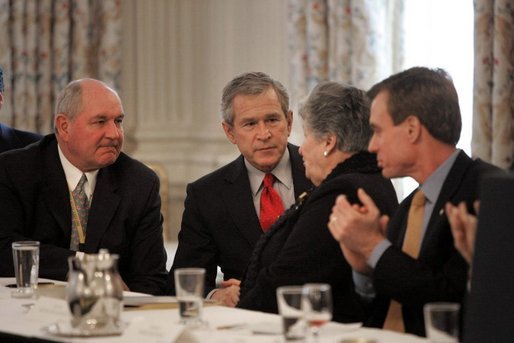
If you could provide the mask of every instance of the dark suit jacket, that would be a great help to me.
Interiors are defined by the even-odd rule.
[[[514,337],[514,298],[511,293],[514,288],[514,240],[512,236],[514,216],[514,173],[498,173],[483,179],[480,186],[480,212],[478,216],[477,236],[475,241],[470,291],[466,299],[466,308],[461,342],[468,343],[481,343],[485,342],[506,343],[512,342]]]
[[[382,327],[385,319],[391,298],[401,303],[406,332],[421,335],[425,334],[423,315],[423,305],[429,302],[443,301],[454,302],[462,302],[466,290],[468,265],[454,247],[453,239],[447,217],[443,210],[445,203],[449,201],[455,204],[465,201],[472,212],[472,202],[478,198],[478,186],[480,177],[485,173],[496,168],[482,161],[473,161],[464,152],[460,152],[445,181],[435,205],[422,244],[418,260],[412,258],[401,251],[406,228],[407,217],[413,193],[402,202],[396,214],[391,220],[388,227],[388,237],[393,245],[387,249],[379,260],[373,274],[373,281],[377,297],[371,309],[368,325]]]
[[[238,307],[254,310],[277,313],[276,288],[285,285],[302,285],[306,283],[327,283],[331,285],[333,301],[333,320],[341,322],[357,322],[364,320],[364,312],[358,297],[354,291],[351,268],[346,261],[337,242],[333,238],[327,226],[331,210],[338,195],[345,194],[353,204],[357,201],[357,189],[362,186],[375,201],[383,213],[392,214],[398,205],[396,194],[391,182],[383,178],[377,165],[375,155],[363,152],[356,154],[337,166],[331,173],[308,197],[301,206],[284,214],[260,240],[256,246],[245,276],[242,281],[240,301]]]
[[[0,124],[0,153],[6,151],[25,147],[27,145],[40,140],[42,137],[41,135],[34,133],[17,130],[4,125]]]
[[[95,253],[102,248],[107,248],[111,253],[119,254],[118,269],[123,279],[132,291],[160,294],[164,293],[167,273],[166,268],[166,254],[163,243],[158,178],[150,169],[122,153],[115,163],[99,171],[89,213],[84,252]],[[40,142],[25,149],[6,152],[0,156],[0,257],[2,261],[0,271],[0,276],[13,276],[13,267],[11,245],[12,241],[32,239],[40,241],[40,277],[65,280],[68,269],[67,258],[76,253],[70,250],[71,214],[69,192],[64,172],[58,155],[57,142],[53,134],[47,136]]]
[[[175,294],[174,273],[175,268],[192,267],[202,267],[206,269],[206,279],[205,290],[206,294],[216,287],[215,282],[218,265],[221,269],[225,279],[236,278],[241,278],[255,244],[261,235],[262,231],[252,198],[250,184],[243,156],[239,156],[236,160],[188,185],[178,247],[170,273],[168,282],[169,292]],[[288,144],[294,186],[295,198],[312,186],[305,176],[305,171],[301,157],[296,146]]]

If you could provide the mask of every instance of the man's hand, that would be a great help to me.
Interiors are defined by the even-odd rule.
[[[451,228],[452,233],[454,240],[454,245],[459,252],[470,265],[473,257],[475,240],[477,227],[477,217],[467,212],[466,203],[461,202],[457,207],[450,203],[447,203],[445,208]],[[479,208],[479,203],[477,200],[474,204],[475,210],[478,214]]]
[[[212,295],[211,298],[220,304],[226,306],[231,307],[235,307],[239,301],[240,291],[240,281],[235,279],[230,279],[222,282],[222,288],[217,289]]]
[[[368,266],[367,261],[365,257],[347,248],[344,244],[340,243],[340,247],[346,260],[352,268],[354,270],[362,274],[367,275],[371,275],[372,269]]]
[[[384,239],[388,220],[388,216],[381,216],[380,212],[369,195],[362,189],[358,189],[358,196],[363,206],[350,204],[344,195],[338,197],[332,211],[328,225],[330,231],[335,239],[340,243],[343,253],[353,269],[364,274],[369,274],[370,270],[366,263],[376,245]]]

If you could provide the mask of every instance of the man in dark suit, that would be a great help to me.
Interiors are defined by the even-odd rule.
[[[0,123],[0,153],[10,150],[15,149],[22,148],[31,143],[39,141],[43,137],[40,135],[35,133],[18,130],[7,126]],[[2,95],[0,92],[0,104]]]
[[[0,153],[10,150],[24,147],[29,144],[40,140],[42,136],[38,134],[19,130],[9,127],[0,123]],[[4,94],[3,71],[0,67],[0,111],[3,105],[4,99],[3,92]]]
[[[260,198],[262,191],[262,182],[266,173],[272,173],[276,179],[273,187],[279,194],[284,208],[291,206],[299,195],[313,185],[305,177],[305,171],[297,147],[287,143],[291,131],[293,115],[289,108],[289,100],[286,90],[280,83],[263,73],[244,73],[229,82],[223,90],[222,101],[223,128],[230,142],[237,146],[241,154],[236,160],[188,185],[178,247],[168,281],[170,293],[174,294],[174,269],[186,267],[201,267],[206,269],[206,292],[208,297],[228,306],[234,306],[239,300],[239,281],[243,274],[255,244],[263,232],[260,222]],[[224,275],[224,281],[221,288],[216,288],[216,277],[218,265]]]
[[[354,279],[358,293],[371,303],[367,324],[393,330],[425,335],[422,307],[427,303],[439,301],[461,302],[466,291],[467,275],[467,263],[454,247],[452,235],[444,207],[447,202],[457,203],[465,202],[470,210],[477,195],[479,178],[494,167],[480,161],[474,161],[456,147],[461,128],[461,120],[457,94],[450,77],[445,71],[416,67],[394,75],[375,85],[369,92],[372,101],[370,122],[374,132],[368,150],[376,153],[383,175],[388,178],[410,176],[420,184],[419,188],[404,200],[391,220],[381,214],[369,196],[363,190],[358,191],[363,207],[352,207],[344,197],[339,197],[332,211],[329,227],[334,237],[338,240],[347,260],[354,270]],[[419,205],[420,215],[411,214],[411,202],[421,196],[425,200]]]
[[[0,155],[0,238],[0,276],[13,276],[11,244],[14,240],[40,240],[40,276],[64,281],[68,270],[67,257],[87,253],[95,253],[104,248],[119,256],[118,268],[126,286],[133,291],[155,294],[164,294],[166,282],[166,254],[163,243],[158,178],[150,169],[121,152],[123,140],[123,108],[117,93],[102,82],[90,78],[70,82],[58,97],[54,122],[56,133],[45,137],[38,143],[24,149],[10,151]],[[79,186],[87,199],[84,213],[76,203],[75,193]]]

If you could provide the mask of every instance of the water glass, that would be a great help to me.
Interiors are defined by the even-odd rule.
[[[460,305],[457,303],[429,303],[424,306],[424,318],[427,337],[431,342],[442,343],[454,343],[458,342],[459,332],[459,315]]]
[[[17,288],[13,291],[11,295],[18,298],[29,298],[34,296],[38,281],[39,261],[39,241],[18,241],[12,243],[13,262]]]
[[[332,319],[332,299],[331,288],[329,284],[319,284],[313,283],[303,285],[303,306],[305,318],[309,326],[314,339],[317,340],[320,327]]]
[[[179,304],[180,323],[190,326],[200,326],[204,324],[202,320],[202,314],[203,298],[205,279],[205,268],[179,268],[174,271],[176,295],[177,300]]]
[[[302,286],[284,286],[277,288],[276,294],[279,313],[282,318],[284,339],[287,341],[302,341],[305,339],[306,331],[306,325],[303,317],[302,300]]]

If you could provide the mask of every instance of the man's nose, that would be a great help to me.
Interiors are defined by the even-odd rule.
[[[261,139],[267,139],[271,137],[271,133],[270,130],[267,125],[263,122],[260,122],[258,126],[258,138]]]
[[[377,151],[377,145],[375,137],[373,134],[368,145],[368,151],[373,153]]]
[[[106,137],[113,139],[118,139],[121,135],[121,129],[117,123],[113,121],[109,121],[106,127]]]

